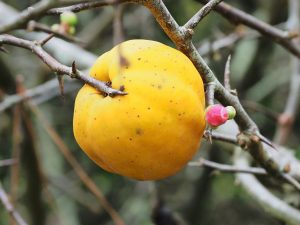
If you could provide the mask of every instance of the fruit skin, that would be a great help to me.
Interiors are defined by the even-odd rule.
[[[128,96],[104,97],[95,89],[85,84],[76,97],[73,123],[74,135],[78,143],[88,156],[104,169],[111,172],[139,180],[155,180],[165,178],[178,172],[193,156],[199,147],[205,127],[204,109],[205,103],[203,83],[197,71],[189,59],[179,51],[155,41],[143,40],[131,40],[125,42],[99,57],[90,71],[90,75],[98,80],[111,82],[113,88],[118,89],[123,85]],[[120,68],[120,51],[129,64]]]

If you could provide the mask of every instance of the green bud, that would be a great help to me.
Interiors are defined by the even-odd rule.
[[[76,25],[78,20],[77,21],[77,17],[76,14],[70,11],[66,12],[65,12],[60,15],[60,19],[61,23],[65,23],[69,25],[70,26],[74,26]]]
[[[226,108],[229,118],[228,117],[229,120],[234,118],[236,114],[236,111],[234,107],[232,106],[227,106]]]
[[[51,26],[51,30],[57,32],[59,31],[60,27],[60,25],[58,24],[54,24]]]

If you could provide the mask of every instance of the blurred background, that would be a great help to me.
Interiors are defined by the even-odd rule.
[[[28,223],[34,225],[91,225],[98,224],[109,225],[113,223],[111,218],[104,209],[100,191],[128,225],[148,225],[152,224],[171,225],[179,224],[232,225],[240,224],[249,225],[284,224],[267,213],[236,183],[234,174],[217,173],[208,168],[187,167],[175,176],[156,182],[140,182],[105,172],[94,164],[80,149],[74,139],[72,127],[73,104],[77,92],[82,85],[79,81],[75,81],[65,78],[65,96],[60,95],[56,77],[39,59],[30,52],[16,47],[6,46],[10,54],[0,53],[0,95],[1,100],[25,89],[41,92],[30,100],[35,105],[31,108],[20,102],[0,110],[0,160],[13,159],[8,165],[0,165],[0,179],[4,188],[19,212]],[[231,87],[237,90],[241,101],[264,135],[271,139],[275,138],[278,116],[284,109],[290,87],[291,69],[291,56],[286,50],[244,26],[233,25],[216,13],[213,12],[200,23],[195,31],[194,42],[202,55],[222,83],[226,59],[231,53]],[[69,66],[75,57],[79,69],[85,70],[89,68],[97,57],[113,47],[114,6],[79,12],[75,36],[80,43],[71,44],[55,38],[45,45],[46,49],[56,58]],[[123,34],[126,40],[135,38],[156,40],[171,46],[174,46],[146,8],[138,5],[126,4],[122,9]],[[227,2],[262,20],[283,29],[287,20],[288,0],[250,0],[246,1],[228,0]],[[211,144],[203,138],[201,149],[194,158],[203,157],[213,161],[230,164],[234,146],[215,141]],[[195,0],[165,0],[165,4],[181,26],[196,13],[202,5]],[[38,1],[32,0],[5,0],[0,3],[0,14],[5,11],[7,17],[0,19],[0,24],[16,11],[23,10]],[[300,160],[299,121],[296,117],[292,131],[284,144],[293,149]],[[270,178],[261,178],[263,183],[279,197],[291,187],[279,186]],[[25,27],[11,33],[30,39],[37,39],[47,34],[28,31]],[[0,225],[14,224],[4,207],[0,203]],[[55,23],[59,23],[59,16],[45,16],[37,22],[50,26]],[[288,202],[299,208],[299,195],[286,195]],[[88,176],[78,176],[84,169]],[[95,182],[96,186],[91,188],[90,181]]]

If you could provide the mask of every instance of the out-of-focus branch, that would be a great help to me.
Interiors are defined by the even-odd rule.
[[[125,225],[123,220],[117,212],[111,205],[107,200],[101,190],[97,186],[94,182],[85,171],[67,146],[54,129],[49,123],[46,117],[44,117],[37,107],[32,104],[28,101],[27,103],[32,111],[37,117],[45,130],[54,142],[58,147],[61,152],[68,162],[72,167],[81,180],[86,186],[95,196],[103,207],[111,217],[116,225]]]
[[[55,15],[60,14],[67,11],[78,12],[85,10],[91,9],[93,8],[97,8],[105,6],[117,4],[127,2],[134,2],[134,0],[99,0],[97,1],[87,2],[76,4],[66,7],[58,8],[54,8],[47,11],[47,14],[50,15]]]
[[[218,4],[214,9],[216,11],[231,22],[235,23],[240,23],[252,28],[256,30],[266,37],[271,39],[279,44],[291,53],[299,58],[300,58],[300,46],[294,43],[291,39],[299,35],[294,32],[283,31],[260,20],[228,4],[222,2],[222,3]],[[205,4],[209,1],[207,0],[198,0]]]
[[[6,210],[11,216],[15,222],[19,225],[27,225],[27,224],[16,209],[15,210],[14,206],[10,203],[9,198],[6,193],[2,186],[1,181],[0,184],[0,199],[4,206]]]
[[[290,85],[289,94],[287,99],[285,108],[283,112],[279,117],[278,124],[275,136],[275,142],[281,145],[285,144],[290,134],[295,118],[299,104],[300,96],[300,59],[295,57],[296,56],[291,56],[291,62],[292,74],[290,80]],[[299,5],[299,0],[289,0],[289,15],[287,23],[286,23],[289,30],[299,31],[300,27],[299,22],[300,18],[299,11],[300,10]],[[292,40],[295,45],[300,46],[300,38]]]
[[[102,92],[107,94],[111,96],[118,95],[125,95],[126,93],[122,91],[114,89],[110,87],[105,83],[97,80],[91,77],[84,74],[80,71],[76,69],[74,62],[72,67],[68,67],[60,63],[46,52],[40,45],[35,42],[15,37],[11,35],[0,35],[0,44],[6,44],[15,46],[27,49],[31,51],[35,54],[54,72],[60,75],[67,75],[71,77],[71,78],[75,78],[81,80]]]
[[[198,167],[206,167],[214,169],[221,172],[230,173],[248,173],[256,175],[267,175],[267,173],[265,169],[258,167],[240,167],[229,165],[218,163],[204,159],[205,158],[200,158],[199,160],[192,162],[188,163],[189,166]]]
[[[40,104],[57,96],[60,95],[58,88],[59,85],[56,78],[55,78],[51,80],[50,80],[31,89],[27,89],[21,94],[17,94],[6,96],[4,98],[0,103],[0,113],[9,108],[20,102],[21,102],[26,99],[31,99],[32,103],[36,104]],[[65,79],[64,82],[64,93],[68,93],[77,89],[78,89],[79,85],[76,84],[73,79]]]
[[[78,38],[75,37],[65,33],[57,32],[59,31],[54,31],[49,27],[48,26],[37,22],[32,20],[28,23],[27,28],[28,31],[41,31],[50,34],[54,34],[55,36],[67,41],[74,42],[80,44],[85,44],[83,41]]]
[[[3,33],[5,33],[12,30],[20,27],[27,24],[28,21],[43,14],[49,9],[57,4],[57,1],[55,0],[44,0],[40,1],[30,7],[26,9],[20,13],[15,17],[11,20],[6,23],[1,25],[0,28],[0,34]]]
[[[236,31],[238,32],[235,32],[226,36],[214,41],[206,41],[202,43],[198,49],[199,53],[203,56],[205,56],[218,51],[224,48],[226,48],[230,47],[235,44],[244,37],[245,37],[246,32],[242,32]]]
[[[288,224],[296,225],[300,224],[300,211],[290,206],[283,201],[279,199],[263,186],[257,179],[254,175],[250,174],[237,173],[236,176],[238,182],[254,200],[256,200],[263,209],[275,217],[281,220],[286,222]],[[234,165],[238,167],[249,167],[249,161],[246,156],[246,155],[241,152],[241,149],[236,148],[236,153],[234,159]]]
[[[18,163],[18,160],[16,159],[6,159],[4,160],[0,160],[0,167],[3,167],[10,166],[14,165]]]
[[[78,67],[82,67],[86,68],[91,66],[93,64],[97,57],[96,55],[83,49],[78,46],[60,39],[52,39],[45,47],[51,54],[55,58],[59,61],[64,64],[68,64],[69,65],[75,60]],[[19,12],[10,6],[0,1],[0,26],[9,22],[11,18],[18,17]],[[44,34],[32,32],[26,32],[23,30],[19,30],[17,33],[19,37],[30,40],[39,40],[44,38],[45,36]],[[63,52],[65,54],[60,54]]]
[[[27,8],[5,23],[0,25],[0,33],[6,33],[12,30],[17,29],[21,27],[26,25],[30,20],[38,18],[46,14],[47,10],[52,14],[60,14],[65,11],[80,11],[84,9],[99,7],[116,3],[117,0],[108,0],[88,2],[84,0],[70,0],[66,1],[50,0],[42,0],[31,6]],[[54,7],[63,7],[63,8],[52,9],[56,13],[51,13],[51,9]],[[63,6],[68,6],[64,8]]]
[[[184,25],[185,29],[191,29],[193,30],[206,15],[218,4],[224,0],[211,0],[196,13],[188,22]]]

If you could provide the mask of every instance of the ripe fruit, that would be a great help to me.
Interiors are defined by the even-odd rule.
[[[123,43],[99,57],[90,71],[91,76],[101,81],[110,82],[113,88],[118,89],[123,85],[128,95],[124,96],[105,97],[92,87],[85,84],[76,97],[75,104],[73,126],[75,138],[80,146],[92,160],[105,170],[139,180],[150,180],[161,179],[176,173],[191,159],[198,148],[204,131],[205,125],[204,111],[205,103],[203,83],[197,71],[189,59],[179,51],[155,41],[143,40],[131,40]],[[120,52],[127,61],[126,65],[120,65]]]

